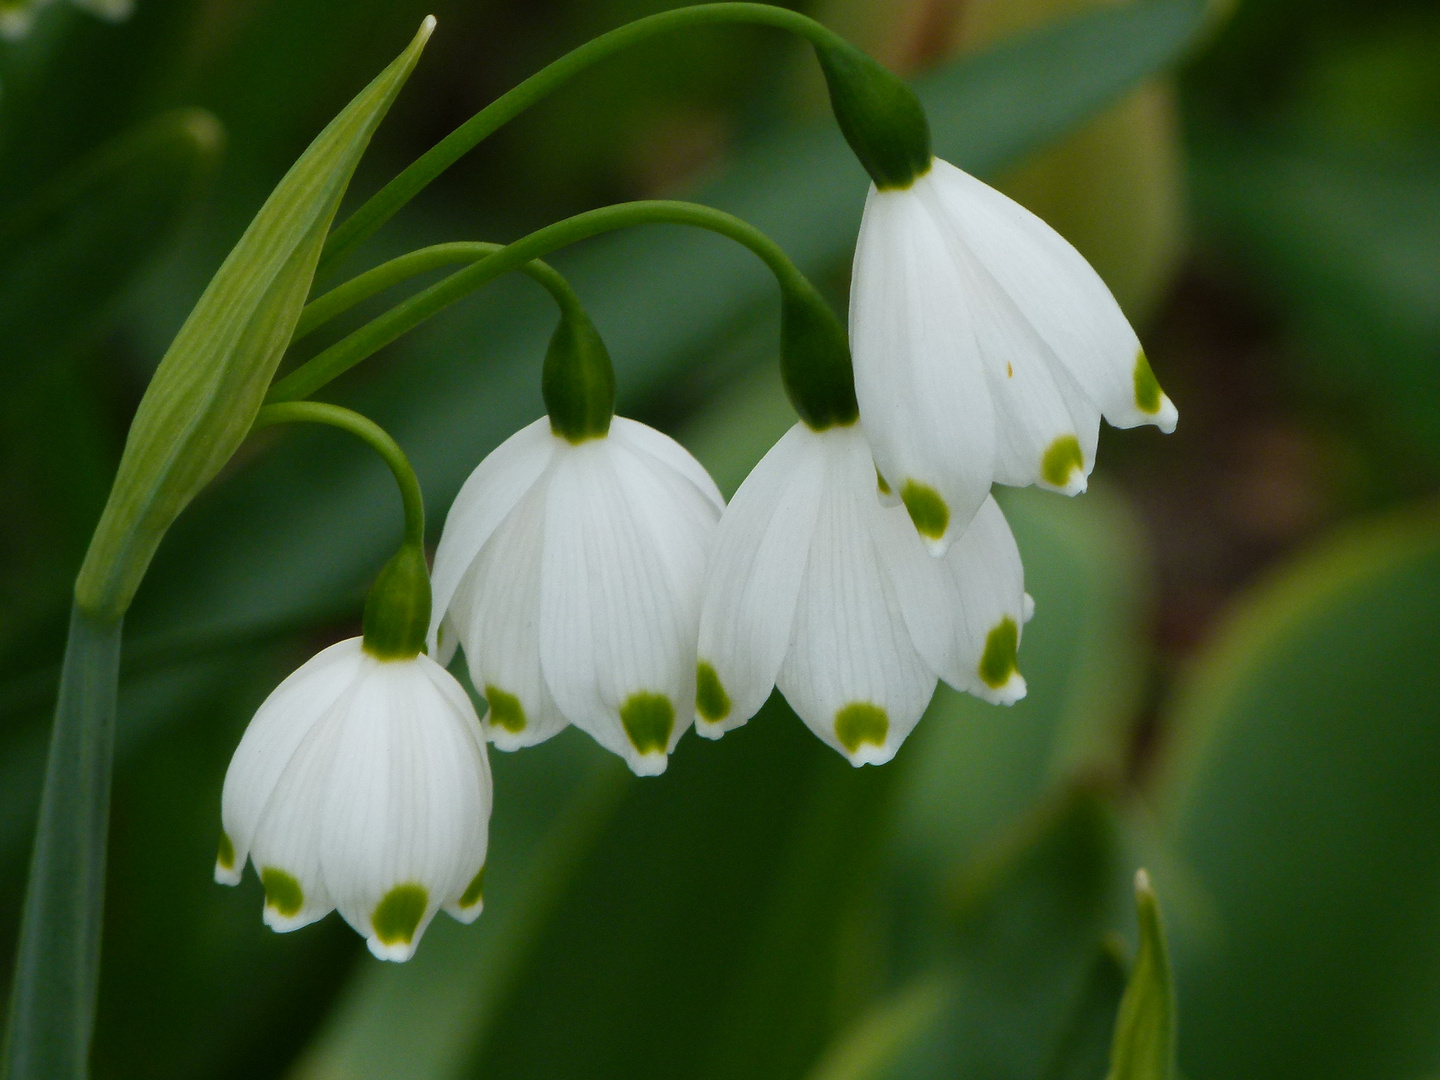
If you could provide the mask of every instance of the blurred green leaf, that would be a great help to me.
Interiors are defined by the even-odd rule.
[[[1210,919],[1197,925],[1177,917],[1171,928],[1181,1016],[1181,1066],[1189,1075],[1361,1080],[1423,1075],[1440,1062],[1440,922],[1435,918],[1440,869],[1440,756],[1436,755],[1435,702],[1440,699],[1440,619],[1440,516],[1433,508],[1358,528],[1297,561],[1252,595],[1218,635],[1181,689],[1170,718],[1181,744],[1168,804],[1169,836],[1206,890]]]
[[[210,113],[193,109],[166,113],[109,143],[0,216],[0,332],[6,343],[3,373],[9,390],[29,365],[54,363],[53,354],[92,330],[114,297],[172,235],[178,220],[192,207],[219,161],[224,130]]]
[[[1121,941],[1110,936],[1097,949],[1047,1064],[1040,1074],[1041,1080],[1099,1080],[1106,1075],[1119,1007],[1126,985],[1127,976]]]
[[[636,784],[569,889],[489,1021],[466,1076],[534,1078],[720,1076],[804,1076],[835,1027],[859,1007],[851,995],[864,988],[869,955],[848,930],[873,889],[875,852],[884,830],[889,786],[899,768],[855,770],[811,736],[777,696],[749,725],[713,746],[692,738],[681,744],[664,779]]]
[[[950,891],[953,936],[946,961],[930,976],[938,981],[940,1002],[927,1024],[915,1023],[902,1044],[890,1046],[859,1074],[870,1080],[940,1080],[963,1077],[1027,1080],[1049,1075],[1077,1042],[1076,1025],[1096,1008],[1092,997],[1103,997],[1103,985],[1097,993],[1094,957],[1105,933],[1121,913],[1122,833],[1107,797],[1097,789],[1078,784],[1065,789],[1041,805],[952,884]],[[863,1030],[863,1025],[840,1044],[842,1048]]]
[[[1440,378],[1435,377],[1440,345],[1440,165],[1440,139],[1378,142],[1327,129],[1229,128],[1212,120],[1195,124],[1191,181],[1202,226],[1248,273],[1258,290],[1280,305],[1289,329],[1304,344],[1303,359],[1291,367],[1295,379],[1349,403],[1359,400],[1372,426],[1425,461],[1431,474],[1440,466]]]
[[[1108,1080],[1171,1080],[1175,1070],[1175,999],[1167,945],[1156,896],[1148,874],[1140,869],[1135,878],[1135,898],[1139,931],[1139,949],[1116,1019]]]
[[[895,1062],[915,1042],[924,1037],[941,1020],[951,989],[947,980],[933,975],[921,979],[873,1007],[836,1042],[810,1074],[808,1080],[875,1080],[888,1074]]]
[[[33,631],[36,620],[65,610],[76,563],[102,504],[115,463],[100,421],[103,382],[80,349],[103,329],[117,296],[173,237],[175,228],[205,189],[221,150],[222,132],[215,118],[195,109],[161,115],[118,138],[0,216],[0,379],[6,388],[0,395],[0,487],[6,494],[10,523],[0,536],[0,655]]]
[[[218,271],[160,363],[133,420],[111,494],[76,583],[77,605],[116,619],[126,611],[160,541],[175,517],[224,465],[247,434],[304,305],[323,242],[351,176],[372,135],[419,58],[434,23],[428,19],[409,46],[325,128],[278,185]]]

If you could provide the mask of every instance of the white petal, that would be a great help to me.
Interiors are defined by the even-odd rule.
[[[998,704],[1010,704],[1025,695],[1025,681],[1016,668],[1016,654],[1025,621],[1033,607],[1025,593],[1020,555],[1008,525],[996,501],[988,499],[964,534],[954,542],[943,560],[921,561],[914,549],[906,551],[898,541],[902,523],[887,522],[892,541],[882,545],[888,574],[900,598],[912,639],[927,664],[952,686]]]
[[[850,332],[860,413],[880,472],[891,489],[902,496],[922,534],[938,554],[963,529],[988,494],[995,470],[996,419],[985,383],[973,315],[966,299],[966,281],[917,188],[927,182],[923,179],[906,191],[870,191],[856,251],[850,301]]]
[[[695,653],[703,575],[718,514],[706,495],[674,471],[657,466],[622,443],[606,437],[571,447],[556,461],[547,499],[541,587],[541,656],[544,675],[554,699],[567,718],[612,751],[623,756],[638,775],[663,772],[670,751],[693,719],[695,688]]]
[[[898,599],[881,567],[876,536],[870,527],[876,514],[887,512],[875,499],[867,444],[854,428],[826,431],[828,473],[794,621],[790,648],[778,676],[778,685],[799,716],[822,739],[857,765],[887,762],[918,721],[932,697],[937,679],[914,648]]]
[[[708,572],[700,627],[698,656],[702,671],[696,732],[714,738],[746,722],[768,700],[789,644],[794,615],[825,480],[826,465],[823,438],[798,422],[772,447],[740,486],[720,521]]]
[[[251,858],[265,888],[266,901],[262,916],[266,924],[278,932],[294,930],[322,918],[335,907],[321,867],[322,828],[330,798],[331,780],[336,755],[346,735],[346,719],[370,668],[379,662],[362,653],[354,676],[341,695],[310,728],[287,763],[261,815],[254,836]]]
[[[440,658],[438,631],[458,584],[485,542],[544,471],[556,449],[564,443],[550,431],[548,417],[542,417],[511,436],[484,459],[466,481],[450,509],[435,556],[432,577],[432,613],[428,639],[430,652]]]
[[[282,774],[305,736],[359,675],[363,655],[360,638],[350,638],[326,648],[286,678],[266,699],[245,731],[227,770],[222,796],[223,850],[228,842],[229,865],[217,858],[214,878],[224,884],[238,884],[260,818]]]
[[[512,750],[545,741],[568,725],[543,680],[540,656],[540,588],[548,480],[544,477],[529,490],[483,546],[453,597],[447,625],[458,626],[472,680],[490,704],[485,733],[500,750]]]
[[[937,160],[927,179],[975,257],[1047,345],[1055,357],[1111,424],[1124,428],[1152,422],[1165,430],[1174,430],[1175,408],[1155,386],[1155,399],[1147,400],[1141,384],[1149,372],[1148,361],[1138,373],[1142,358],[1139,341],[1107,287],[1087,262],[1066,240],[1028,210],[959,169]]]
[[[610,437],[615,438],[644,453],[683,476],[700,491],[719,513],[725,509],[724,500],[713,480],[703,466],[679,443],[655,429],[631,419],[616,416],[612,419]]]
[[[321,863],[326,885],[343,917],[366,938],[371,952],[381,959],[407,960],[439,906],[457,896],[483,867],[491,784],[481,748],[478,720],[460,688],[432,661],[422,655],[410,661],[374,662],[349,708],[331,772],[322,827]]]

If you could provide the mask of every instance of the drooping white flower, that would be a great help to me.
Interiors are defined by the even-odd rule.
[[[316,921],[337,908],[379,959],[408,960],[436,911],[442,907],[464,923],[480,915],[493,785],[479,721],[465,691],[448,672],[426,656],[384,661],[367,653],[358,636],[328,647],[288,677],[265,701],[245,732],[227,772],[222,797],[223,832],[214,875],[220,883],[237,884],[248,857],[265,887],[264,921],[276,931],[289,931]]]
[[[817,735],[857,765],[888,762],[920,718],[939,678],[992,702],[1010,704],[1025,694],[1025,683],[1016,668],[1016,652],[1029,605],[1018,551],[1001,510],[988,498],[942,559],[931,556],[902,509],[881,503],[870,449],[858,423],[817,432],[798,422],[767,454],[735,495],[721,520],[706,586],[699,642],[697,732],[713,739],[748,720],[777,685],[796,712]]]
[[[880,472],[937,553],[959,534],[988,496],[992,481],[1013,485],[1035,484],[1071,495],[1083,490],[1094,460],[1100,416],[1119,428],[1151,423],[1173,431],[1178,413],[1157,382],[1132,328],[1102,280],[1074,248],[1040,219],[996,190],[936,158],[929,170],[904,188],[870,189],[855,256],[851,292],[850,327],[858,403]]]
[[[694,713],[694,660],[704,573],[723,499],[703,467],[671,439],[636,421],[615,417],[607,433],[573,442],[556,434],[544,416],[492,451],[468,479],[449,513],[434,563],[431,650],[445,660],[461,642],[473,681],[490,703],[486,732],[498,748],[508,750],[541,742],[572,722],[626,761],[640,775],[658,775]]]

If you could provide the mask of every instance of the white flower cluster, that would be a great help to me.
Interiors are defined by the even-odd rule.
[[[1038,218],[960,170],[938,161],[905,189],[871,190],[855,259],[850,326],[859,419],[815,429],[800,421],[771,449],[727,506],[702,466],[670,438],[628,418],[569,438],[544,417],[518,432],[480,463],[453,504],[434,562],[429,654],[387,661],[368,655],[357,638],[328,649],[288,679],[259,710],[226,776],[220,880],[235,881],[248,855],[266,885],[266,922],[288,930],[337,907],[380,957],[404,959],[438,907],[467,920],[479,912],[491,790],[484,740],[513,751],[576,725],[643,775],[659,774],[688,726],[713,739],[754,716],[776,686],[813,732],[856,765],[886,763],[923,715],[938,680],[1003,705],[1025,695],[1016,654],[1031,607],[1014,538],[989,489],[994,482],[1082,492],[1094,458],[1099,420],[1173,428],[1176,418],[1115,300],[1081,256]],[[483,725],[444,668],[458,645],[489,710]]]

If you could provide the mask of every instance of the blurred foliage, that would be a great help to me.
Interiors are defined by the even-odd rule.
[[[1151,357],[1186,414],[1185,384],[1215,401],[1207,449],[1223,451],[1236,373],[1274,380],[1266,407],[1348,453],[1347,502],[1328,517],[1366,516],[1308,554],[1303,533],[1224,584],[1247,588],[1194,663],[1176,663],[1153,630],[1177,596],[1167,562],[1209,536],[1175,539],[1153,508],[1193,496],[1194,462],[1141,474],[1136,458],[1170,461],[1154,433],[1108,433],[1091,494],[1070,502],[1032,491],[1002,493],[1038,607],[1020,652],[1031,695],[1007,711],[943,690],[892,767],[854,772],[809,736],[780,699],[717,745],[687,737],[663,779],[635,782],[577,732],[494,762],[497,789],[486,915],[470,929],[439,919],[409,965],[373,963],[338,919],[283,937],[262,928],[257,883],[222,891],[209,883],[223,770],[248,715],[289,666],[354,625],[363,586],[399,535],[399,510],[385,470],[341,441],[275,432],[253,440],[167,537],[127,624],[97,1077],[455,1078],[481,1076],[985,1077],[1102,1080],[1136,935],[1128,883],[1143,861],[1166,908],[1177,988],[1184,1075],[1408,1080],[1440,1071],[1440,806],[1435,805],[1440,532],[1431,508],[1440,466],[1440,17],[1424,0],[1245,0],[1222,27],[1198,0],[1132,0],[1131,4],[832,3],[816,11],[918,79],[942,153],[1032,204],[1084,250],[1160,344]],[[0,954],[8,966],[70,587],[144,382],[225,253],[308,140],[403,43],[430,6],[396,0],[143,0],[121,25],[51,4],[26,38],[0,50],[0,824]],[[354,269],[426,242],[508,238],[558,215],[616,198],[683,191],[765,228],[840,305],[865,182],[827,119],[807,108],[805,51],[773,34],[732,28],[680,37],[605,64],[480,147],[365,248]],[[663,228],[593,242],[556,260],[577,286],[618,364],[622,410],[674,431],[730,492],[792,419],[773,370],[776,307],[764,269],[718,240]],[[539,411],[538,364],[554,317],[528,281],[504,281],[408,336],[334,389],[394,433],[421,473],[435,524],[479,457]],[[590,34],[666,5],[657,0],[440,3],[438,34],[357,174],[352,205],[490,98]],[[1175,347],[1197,319],[1260,327],[1241,364]],[[1197,277],[1226,299],[1194,316]],[[1171,90],[1155,85],[1190,48]]]

